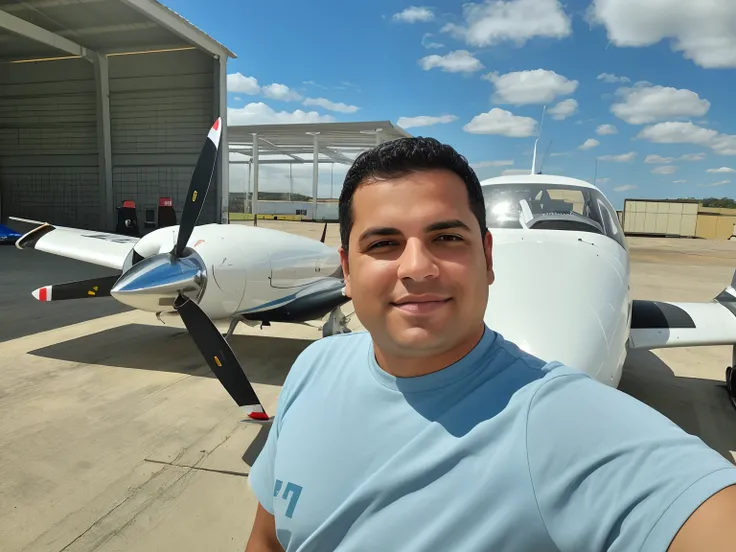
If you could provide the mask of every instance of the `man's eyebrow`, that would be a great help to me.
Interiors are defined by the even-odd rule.
[[[470,231],[470,227],[459,219],[453,219],[451,220],[441,221],[433,223],[426,227],[425,230],[427,232],[432,232],[442,230],[452,229],[457,228],[461,228]]]
[[[471,231],[468,225],[458,219],[450,219],[452,220],[439,221],[431,224],[425,227],[425,232],[429,233],[444,230],[460,228]],[[385,236],[393,236],[400,235],[401,231],[396,228],[390,227],[371,227],[361,234],[358,241],[361,241],[370,237]]]
[[[363,232],[359,237],[359,241],[363,240],[370,237],[381,236],[393,236],[397,235],[401,233],[398,229],[390,227],[372,227]]]

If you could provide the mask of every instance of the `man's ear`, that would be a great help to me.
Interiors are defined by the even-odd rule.
[[[488,278],[488,285],[490,285],[494,282],[495,278],[495,274],[493,268],[493,258],[492,254],[493,250],[493,238],[491,232],[487,231],[485,235],[484,234],[483,244],[486,261],[486,265]]]
[[[348,252],[342,245],[338,250],[340,257],[340,261],[344,279],[345,283],[345,292],[346,296],[351,297],[350,280],[349,266],[348,257]]]

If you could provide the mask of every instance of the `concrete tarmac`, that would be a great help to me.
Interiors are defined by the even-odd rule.
[[[249,469],[265,438],[268,427],[241,423],[238,409],[209,370],[182,325],[162,324],[153,316],[120,307],[110,298],[42,305],[29,295],[39,285],[100,275],[97,267],[12,248],[0,248],[0,494],[0,548],[3,552],[160,551],[243,551],[257,505],[246,481]],[[653,406],[727,457],[736,460],[736,416],[723,387],[724,368],[731,360],[731,347],[706,347],[630,354],[620,388]],[[632,285],[635,298],[708,301],[730,283],[736,264],[736,243],[629,238],[632,254]],[[275,412],[280,387],[294,357],[321,334],[316,322],[314,327],[278,324],[262,329],[240,326],[231,343],[269,414]],[[319,238],[324,225],[260,220],[259,225]],[[339,244],[337,224],[328,226],[327,244]],[[354,317],[350,327],[361,328]]]

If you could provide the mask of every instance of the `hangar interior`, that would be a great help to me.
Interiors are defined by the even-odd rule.
[[[337,220],[337,206],[334,196],[335,189],[339,195],[344,173],[360,153],[385,141],[412,135],[389,121],[246,125],[228,125],[230,165],[247,165],[243,194],[233,194],[235,187],[231,182],[231,202],[230,217],[257,221],[258,217],[278,216],[302,220]],[[311,164],[310,188],[299,193],[294,192],[294,166],[301,168]],[[319,193],[329,175],[330,194]],[[335,163],[343,168],[334,179]],[[268,170],[277,167],[285,169],[280,173]],[[264,193],[265,189],[271,190],[280,189],[281,193],[268,192]],[[303,181],[304,171],[299,171]]]
[[[220,114],[226,121],[227,59],[236,55],[156,0],[0,0],[0,221],[14,216],[89,229],[116,231],[117,211],[125,201],[134,201],[141,232],[153,213],[154,218],[161,198],[171,198],[175,210],[180,214],[194,166],[210,127]],[[221,154],[200,222],[227,221],[228,169],[227,155]],[[227,127],[223,124],[221,148],[227,152]]]

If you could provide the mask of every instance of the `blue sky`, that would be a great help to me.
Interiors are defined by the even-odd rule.
[[[597,163],[598,184],[619,209],[625,197],[684,197],[733,196],[736,185],[736,119],[730,99],[736,86],[736,3],[731,0],[648,2],[633,0],[497,0],[476,2],[373,0],[369,2],[270,0],[266,2],[165,0],[165,4],[230,48],[239,57],[229,61],[229,121],[241,123],[273,122],[391,120],[415,135],[433,136],[454,146],[472,162],[481,178],[530,168],[532,147],[544,104],[547,108],[540,148],[542,153],[553,140],[543,167],[545,172],[593,180]]]

